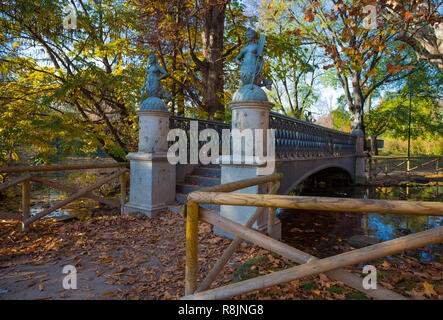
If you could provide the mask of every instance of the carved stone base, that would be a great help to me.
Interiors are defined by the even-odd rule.
[[[173,202],[175,198],[175,176],[176,168],[167,162],[166,154],[140,153],[142,152],[128,154],[127,158],[131,161],[130,197],[129,202],[124,206],[124,214],[134,214],[139,213],[144,214],[151,218],[162,212],[167,211],[168,203]]]

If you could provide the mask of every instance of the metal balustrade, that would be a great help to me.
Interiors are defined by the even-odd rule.
[[[269,129],[276,129],[275,140],[276,156],[280,159],[308,158],[319,157],[335,157],[355,154],[356,136],[351,134],[331,129],[273,112],[270,112]]]
[[[277,158],[282,159],[310,158],[329,157],[338,157],[348,155],[353,155],[355,152],[356,136],[351,134],[331,129],[274,112],[270,112],[269,125],[269,129],[276,129],[275,138],[275,151]],[[231,124],[176,116],[170,116],[170,129],[183,129],[189,138],[191,121],[198,121],[198,130],[200,131],[209,128],[216,130],[220,138],[222,137],[222,129],[231,129]],[[198,142],[199,148],[206,142]],[[220,149],[218,154],[221,154],[221,139],[219,142]],[[188,155],[190,145],[188,140]],[[172,145],[173,141],[168,144]]]

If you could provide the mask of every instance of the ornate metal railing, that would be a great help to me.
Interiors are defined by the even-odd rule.
[[[275,150],[277,158],[284,159],[326,157],[335,157],[355,154],[355,149],[356,137],[351,134],[331,129],[274,112],[270,112],[269,127],[276,130],[275,143]],[[170,116],[170,129],[180,128],[184,130],[189,138],[190,134],[190,121],[198,121],[198,128],[199,132],[205,129],[210,128],[216,130],[220,137],[219,144],[219,154],[222,154],[221,145],[222,129],[231,129],[231,124],[176,116]],[[206,142],[199,142],[199,148]],[[188,139],[188,158],[190,146]],[[168,144],[172,145],[173,141]]]
[[[327,128],[287,116],[274,112],[270,112],[270,121],[269,128],[276,129],[275,144],[277,158],[282,159],[325,157],[350,155],[355,153],[355,149],[356,137],[351,134]]]

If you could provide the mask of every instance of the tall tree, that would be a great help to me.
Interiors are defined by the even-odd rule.
[[[75,30],[65,30],[63,22],[67,14],[63,8],[68,2],[60,0],[38,2],[25,0],[17,1],[1,1],[0,8],[0,35],[2,87],[0,94],[0,107],[7,112],[0,115],[3,130],[7,136],[14,137],[14,128],[18,127],[23,129],[23,134],[16,136],[24,139],[16,143],[34,144],[40,148],[39,159],[44,161],[55,155],[55,144],[59,155],[64,155],[74,152],[85,152],[94,151],[99,147],[116,160],[123,161],[130,150],[135,150],[137,138],[134,134],[137,125],[134,110],[139,94],[139,85],[142,80],[142,69],[138,65],[137,55],[142,54],[132,43],[135,35],[130,26],[135,23],[130,6],[109,0],[86,1],[82,0],[69,3],[73,8],[77,16]]]
[[[164,62],[174,57],[173,63],[169,63],[169,73],[174,84],[181,88],[183,94],[190,100],[190,104],[207,113],[208,117],[212,119],[219,112],[224,113],[225,95],[224,88],[225,84],[224,77],[225,62],[240,45],[239,32],[242,28],[240,24],[243,18],[241,13],[242,5],[236,1],[224,0],[188,0],[184,1],[170,0],[165,1],[152,0],[148,1],[140,1],[138,5],[142,13],[142,23],[148,23],[149,31],[141,37],[151,49],[156,51],[162,57]],[[226,21],[227,17],[232,20],[237,19],[241,21]]]
[[[315,88],[318,78],[321,74],[321,70],[316,66],[321,61],[315,46],[311,45],[306,45],[302,46],[299,38],[292,34],[288,34],[278,30],[266,31],[267,37],[267,52],[269,52],[268,59],[268,66],[265,70],[265,76],[269,76],[273,80],[274,94],[271,93],[271,97],[274,101],[277,107],[285,114],[301,119],[304,115],[304,111],[309,109],[310,106],[318,100],[318,92]]]
[[[443,0],[400,0],[394,1],[390,1],[378,1],[378,11],[385,20],[387,25],[397,32],[397,39],[406,43],[415,51],[419,60],[425,60],[433,64],[443,72]]]
[[[306,0],[288,1],[274,0],[268,2],[264,17],[266,23],[285,22],[287,32],[301,37],[305,43],[314,43],[324,50],[326,57],[323,64],[324,69],[334,69],[338,80],[345,93],[345,96],[352,119],[352,129],[360,129],[364,131],[363,110],[366,100],[374,90],[388,83],[397,81],[406,76],[412,68],[408,63],[408,52],[396,42],[393,30],[382,25],[378,25],[374,28],[365,26],[367,15],[362,6],[356,5],[364,2],[360,1],[342,0],[322,1]]]

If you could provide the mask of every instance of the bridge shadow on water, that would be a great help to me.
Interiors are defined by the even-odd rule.
[[[282,240],[292,246],[321,258],[341,253],[353,247],[359,247],[393,239],[410,234],[438,227],[443,225],[443,217],[427,216],[395,215],[389,215],[370,213],[366,214],[354,213],[327,212],[279,209],[278,216],[282,222]],[[309,178],[292,191],[291,195],[310,196],[400,200],[435,201],[443,201],[443,185],[438,183],[428,184],[405,184],[389,187],[363,186],[353,186],[346,183],[346,179],[336,179],[330,176],[326,179],[325,175],[317,175]],[[403,253],[403,256],[414,258],[421,262],[443,262],[443,244],[439,243]]]

